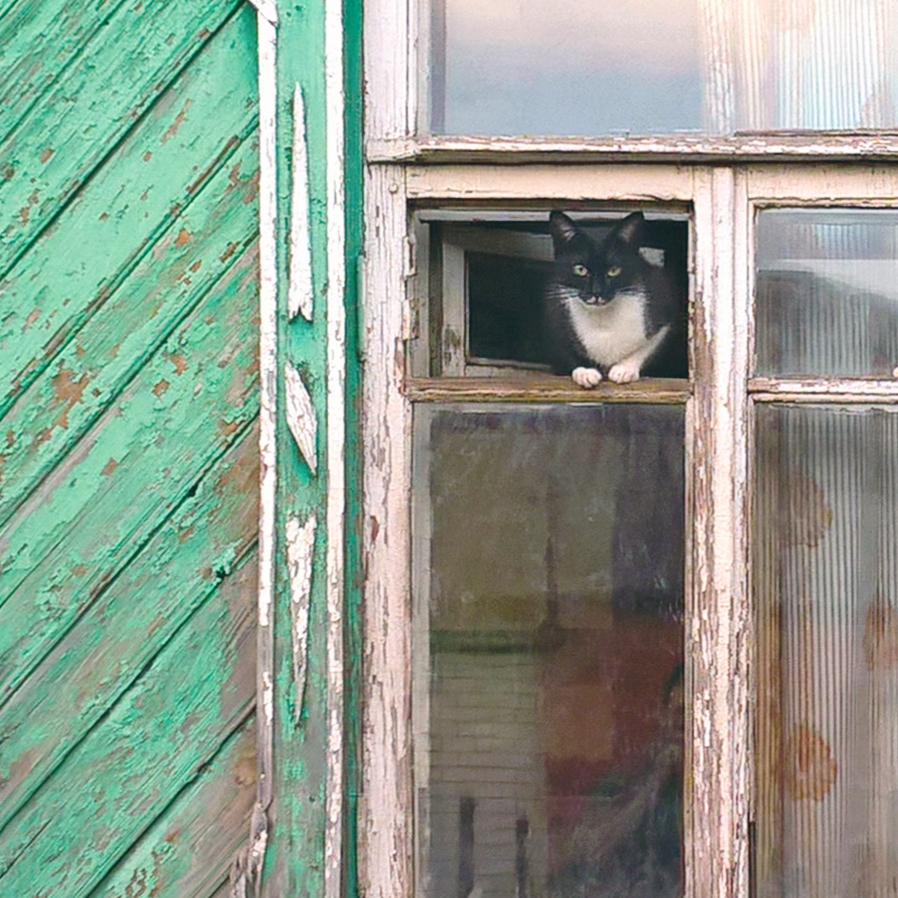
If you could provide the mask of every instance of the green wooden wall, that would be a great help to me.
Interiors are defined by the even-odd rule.
[[[0,896],[161,896],[196,898],[220,894],[235,852],[247,839],[256,786],[254,718],[258,483],[258,113],[255,9],[232,0],[0,0]]]

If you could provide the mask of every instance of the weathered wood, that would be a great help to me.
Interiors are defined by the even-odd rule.
[[[131,4],[124,4],[78,58],[78,64],[70,66],[23,118],[0,147],[5,172],[1,190],[5,209],[16,211],[6,219],[0,251],[0,271],[4,273],[67,202],[92,171],[200,49],[209,34],[215,31],[237,7],[234,2],[218,4],[171,3],[166,0],[145,0],[137,21]],[[186,117],[190,107],[180,109]]]
[[[0,69],[0,142],[6,137],[20,119],[50,86],[59,73],[74,63],[85,47],[109,21],[123,3],[71,4],[60,5],[46,2],[15,2],[3,4],[0,10],[0,45],[3,49],[4,64]]]
[[[370,898],[406,898],[415,892],[411,699],[410,542],[411,404],[402,394],[405,371],[405,347],[402,340],[406,263],[403,251],[407,235],[406,171],[402,166],[366,166],[364,186],[364,218],[366,223],[360,339],[364,354],[361,398],[363,511],[361,515],[364,624],[362,637],[364,682],[361,699],[362,708],[358,858],[360,892]],[[417,60],[407,51],[418,36],[410,32],[409,2],[366,0],[364,23],[365,128],[368,140],[407,138],[417,118],[416,97]]]
[[[222,575],[241,563],[256,542],[258,473],[257,445],[258,429],[253,426],[240,442],[198,481],[194,495],[179,508],[113,582],[65,634],[4,706],[0,723],[4,778],[0,782],[0,830],[7,824],[67,753],[82,739],[191,614],[214,594]]]
[[[404,291],[405,259],[402,251],[406,225],[402,169],[369,169],[366,185],[366,215],[367,219],[365,325],[366,358],[363,397],[364,518],[363,527],[365,621],[364,654],[365,683],[362,768],[364,802],[360,814],[360,878],[367,898],[404,898],[413,894],[414,864],[411,698],[410,543],[411,405],[402,394],[405,360],[402,336],[402,303],[397,301]]]
[[[345,454],[347,405],[346,392],[347,355],[346,348],[346,212],[344,135],[346,111],[344,88],[345,79],[343,0],[324,0],[324,15],[327,232],[326,255],[327,348],[326,365],[327,392],[326,421],[327,439],[326,526],[327,539],[326,560],[327,582],[325,594],[327,629],[325,655],[326,756],[328,760],[325,785],[324,878],[323,898],[343,898],[343,857],[345,766],[344,645],[346,486]]]
[[[13,517],[0,542],[0,700],[9,694],[81,611],[116,577],[138,546],[148,538],[187,494],[189,486],[257,414],[257,362],[255,345],[247,337],[247,327],[252,327],[257,269],[253,252],[229,269],[226,279],[173,333],[63,463],[51,472]],[[148,487],[147,472],[158,472]]]
[[[301,719],[306,685],[308,661],[309,611],[315,539],[317,523],[315,516],[310,517],[304,524],[300,524],[299,519],[292,516],[287,520],[285,533],[288,565],[290,580],[290,606],[294,689],[294,702],[293,721],[298,726]]]
[[[19,264],[0,283],[3,291],[0,318],[0,416],[19,391],[26,388],[153,248],[156,240],[202,191],[240,141],[247,138],[255,128],[255,67],[250,53],[248,67],[242,55],[238,63],[229,44],[252,46],[255,39],[253,18],[239,14],[210,43],[117,148]],[[189,115],[180,114],[189,99]]]
[[[888,380],[872,377],[830,378],[783,378],[757,377],[749,380],[748,389],[754,401],[781,401],[812,402],[816,401],[861,402],[879,401],[898,397],[898,380]]]
[[[224,745],[200,775],[152,825],[93,894],[91,898],[135,898],[140,895],[162,898],[209,898],[226,875],[231,859],[248,828],[254,800],[257,775],[255,764],[255,721],[250,718]]]
[[[255,16],[245,4],[174,3],[146,0],[77,3],[0,0],[0,234],[0,523],[0,895],[138,895],[207,898],[222,882],[245,828],[256,785],[251,730],[233,735],[251,713],[254,696],[256,560],[258,367],[255,334],[258,277]]]
[[[214,756],[220,745],[246,718],[254,701],[255,631],[255,581],[244,568],[222,582],[218,599],[203,605],[102,721],[68,756],[24,809],[0,834],[0,891],[4,894],[45,896],[58,893],[74,898],[86,896],[145,829]]]
[[[894,207],[894,198],[898,193],[898,172],[891,161],[873,158],[863,165],[825,165],[820,163],[747,165],[740,176],[745,180],[746,200],[762,207],[774,202],[778,205],[798,204],[803,205],[825,206],[837,203],[861,207]]]
[[[705,135],[687,136],[566,138],[562,137],[433,137],[411,138],[394,129],[372,131],[365,147],[368,163],[423,163],[452,164],[484,163],[514,165],[533,162],[586,162],[597,163],[627,161],[652,162],[665,159],[680,163],[775,161],[783,159],[805,159],[813,161],[853,161],[871,159],[893,159],[898,157],[898,132],[878,131],[839,132],[802,132],[776,131],[739,134],[733,137]],[[404,10],[403,4],[394,4],[395,8]],[[381,69],[389,67],[381,59]]]
[[[410,166],[406,172],[408,197],[423,204],[436,200],[493,203],[496,208],[507,208],[508,201],[516,201],[526,207],[549,209],[558,207],[569,208],[572,201],[602,201],[615,200],[619,203],[664,203],[667,209],[674,204],[685,210],[693,194],[694,168],[661,163],[641,166],[610,164],[605,166],[559,165],[546,162],[528,164],[521,163],[514,166],[489,165],[469,166],[458,165]]]
[[[302,457],[313,475],[317,472],[318,440],[317,415],[309,393],[298,370],[287,361],[284,370],[284,380],[287,423]]]
[[[257,851],[258,816],[267,814],[273,795],[273,752],[274,712],[273,708],[275,587],[277,534],[276,529],[276,501],[278,466],[277,424],[278,410],[278,296],[279,274],[277,256],[277,28],[260,12],[257,17],[258,35],[257,51],[259,84],[260,152],[259,248],[260,252],[259,316],[260,412],[260,443],[259,576],[257,598],[257,655],[256,688],[258,709],[257,726],[257,752],[259,775],[256,810],[248,851]]]
[[[307,321],[313,321],[314,297],[312,281],[310,232],[309,227],[309,193],[307,136],[305,120],[305,106],[300,85],[296,84],[294,88],[292,113],[293,117],[293,130],[291,210],[288,313],[291,318],[301,313]]]
[[[748,305],[745,301],[744,278],[738,279],[735,272],[736,190],[733,170],[713,169],[700,180],[695,199],[696,280],[693,331],[694,397],[689,404],[691,532],[691,589],[687,593],[687,686],[691,695],[688,714],[685,805],[690,822],[686,845],[686,896],[735,898],[748,893],[748,815],[750,791],[748,647],[750,622],[747,588],[747,433],[748,399],[743,388],[747,378]]]
[[[168,335],[172,328],[199,303],[257,238],[255,215],[255,145],[247,140],[237,150],[199,196],[164,232],[159,233],[154,247],[87,322],[74,340],[58,353],[43,375],[22,393],[3,418],[3,429],[20,435],[11,445],[0,447],[0,522],[6,519],[25,495],[67,454]],[[187,363],[186,353],[172,355],[168,372],[155,388],[161,393]]]
[[[404,392],[409,400],[419,402],[616,402],[664,404],[684,404],[691,394],[691,386],[688,380],[662,379],[645,379],[628,384],[616,384],[605,381],[590,389],[584,389],[576,385],[569,377],[523,372],[512,372],[508,378],[409,378],[404,381]]]

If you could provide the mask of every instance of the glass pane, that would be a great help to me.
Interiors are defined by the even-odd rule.
[[[888,0],[671,0],[659,4],[644,0],[569,0],[561,7],[538,0],[430,0],[431,58],[427,79],[430,108],[429,130],[436,134],[539,135],[663,134],[686,130],[726,134],[737,130],[886,128],[897,126],[895,81],[898,57],[895,4]]]
[[[762,407],[757,411],[758,491],[756,505],[755,599],[758,625],[757,895],[761,897],[894,896],[898,873],[898,498],[898,409],[863,407]]]
[[[760,212],[757,224],[756,338],[757,372],[762,375],[805,375],[832,376],[891,375],[898,362],[898,212],[889,210],[819,209],[779,209]]]
[[[416,704],[416,769],[422,893],[432,898],[532,896],[676,896],[681,894],[681,817],[683,730],[684,415],[682,407],[426,407],[416,406],[415,506]]]

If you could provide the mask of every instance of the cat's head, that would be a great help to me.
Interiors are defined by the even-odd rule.
[[[642,244],[644,219],[642,212],[634,212],[619,221],[601,242],[596,241],[578,227],[572,219],[560,211],[553,211],[550,216],[550,229],[554,246],[554,266],[553,283],[572,298],[577,297],[587,305],[598,306],[609,303],[619,292],[641,288],[645,264],[639,251]]]

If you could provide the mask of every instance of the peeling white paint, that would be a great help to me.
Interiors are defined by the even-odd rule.
[[[532,200],[536,196],[558,199],[562,203],[578,200],[606,201],[610,198],[640,202],[681,203],[684,211],[694,192],[694,168],[669,164],[638,166],[610,163],[602,166],[569,164],[563,166],[544,164],[497,165],[471,165],[409,166],[406,170],[408,196],[417,200],[436,199],[456,199],[506,201],[512,199]]]
[[[343,623],[345,528],[345,386],[346,364],[345,324],[345,268],[346,264],[344,127],[345,123],[343,0],[325,0],[325,65],[327,228],[327,434],[327,690],[326,695],[327,751],[324,898],[339,898],[343,894],[342,883],[344,760],[344,628]]]
[[[308,650],[308,629],[315,533],[317,523],[314,514],[302,526],[296,517],[289,517],[286,526],[286,536],[289,574],[290,578],[293,667],[295,693],[294,723],[298,724],[302,713],[306,683]]]
[[[600,164],[619,160],[623,157],[650,162],[658,160],[735,162],[792,159],[845,161],[895,158],[898,154],[898,136],[893,132],[869,132],[834,134],[819,134],[779,132],[753,136],[718,137],[709,135],[640,137],[627,138],[601,137],[591,138],[438,136],[414,138],[385,129],[382,137],[373,129],[369,129],[371,137],[366,143],[366,157],[369,162],[388,163],[406,163],[421,160],[444,163],[477,163],[506,161],[518,164],[529,161],[587,161]],[[380,68],[388,69],[387,61],[381,59]],[[398,10],[404,4],[393,4]]]
[[[261,697],[264,719],[269,726],[273,723],[273,689],[272,674],[268,671],[262,671],[263,688]]]
[[[288,315],[291,320],[301,313],[306,320],[311,322],[313,318],[313,288],[311,262],[311,238],[309,212],[310,214],[307,138],[304,101],[301,86],[297,83],[294,88],[293,103],[293,130],[291,220],[289,239],[289,266]]]
[[[250,0],[251,4],[256,8],[260,16],[269,24],[276,27],[278,24],[278,12],[275,0]]]
[[[317,472],[317,417],[309,394],[298,370],[288,361],[285,365],[285,378],[287,413],[287,423],[296,443],[312,474]]]
[[[250,840],[239,851],[231,868],[229,879],[230,883],[230,898],[247,898],[249,885],[252,885],[252,894],[257,897],[260,893],[261,879],[269,833],[269,826],[266,812],[258,802],[254,806],[251,822]]]
[[[275,580],[277,461],[276,448],[277,388],[277,295],[278,291],[277,246],[276,144],[277,134],[277,29],[271,17],[273,3],[270,9],[260,9],[257,18],[259,82],[259,132],[260,154],[259,192],[260,262],[260,476],[258,626],[257,641],[257,699],[267,711],[257,722],[258,802],[264,811],[271,804],[273,776],[272,677],[274,658],[273,608]]]

